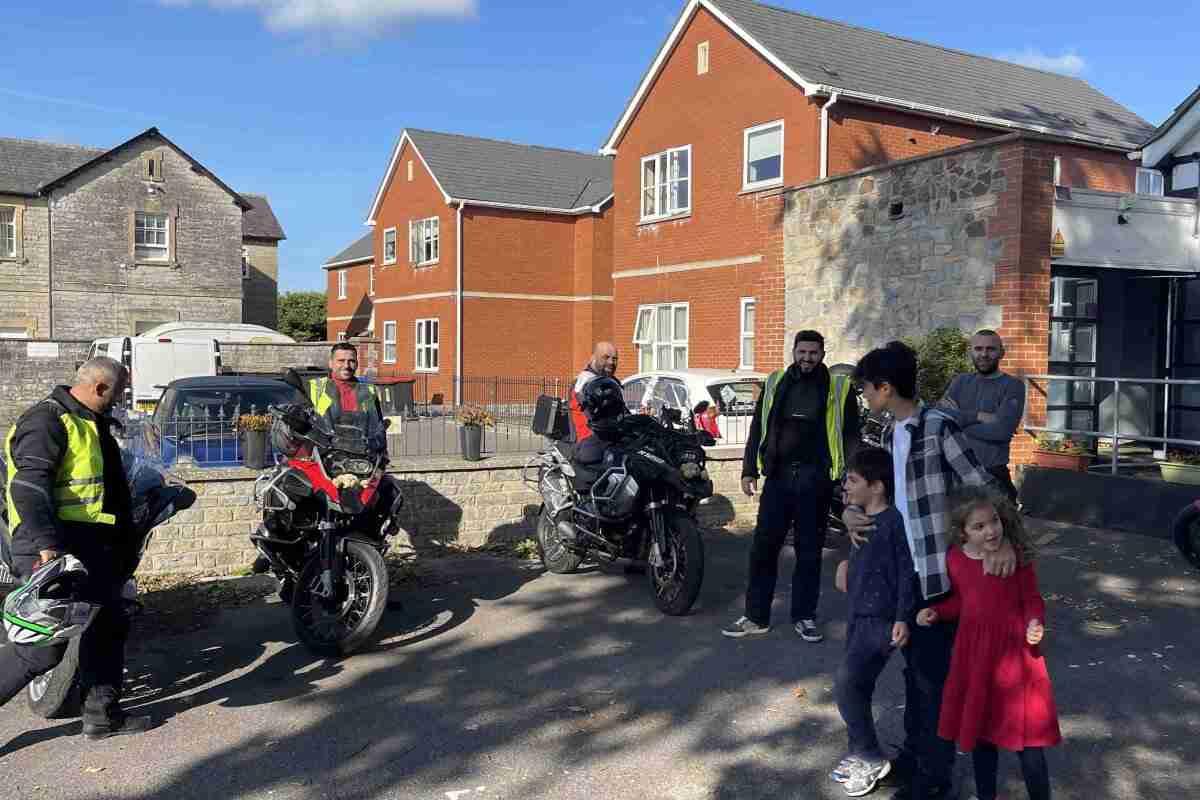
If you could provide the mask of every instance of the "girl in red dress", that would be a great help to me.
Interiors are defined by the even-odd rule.
[[[951,528],[960,538],[960,546],[949,551],[947,562],[953,595],[916,615],[917,625],[928,626],[937,622],[959,622],[944,692],[938,734],[957,743],[959,751],[972,753],[978,800],[992,800],[996,797],[998,748],[1016,752],[1031,800],[1048,800],[1051,791],[1043,748],[1060,743],[1061,737],[1049,674],[1039,647],[1044,635],[1045,605],[1037,586],[1032,543],[1020,516],[1011,503],[978,487],[964,487],[955,497],[951,513]],[[996,551],[1007,537],[1020,557],[1017,571],[1007,579],[985,574],[982,566],[985,553]]]

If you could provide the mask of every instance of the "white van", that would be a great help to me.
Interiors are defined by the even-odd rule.
[[[185,337],[193,337],[213,338],[222,343],[240,343],[291,344],[296,342],[293,338],[264,326],[255,324],[214,322],[179,321],[161,324],[138,334],[138,338],[151,339]]]
[[[151,339],[140,337],[113,337],[94,340],[89,351],[89,357],[106,356],[121,362],[130,372],[131,384],[126,393],[126,406],[133,410],[149,412],[153,410],[166,386],[178,378],[218,375],[221,367],[220,344],[213,338],[185,337],[162,337]]]

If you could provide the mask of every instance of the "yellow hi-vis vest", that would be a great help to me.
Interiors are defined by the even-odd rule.
[[[104,462],[97,423],[64,409],[60,419],[67,433],[67,447],[59,464],[53,491],[53,501],[58,518],[67,521],[96,524],[115,525],[116,515],[103,512],[104,494]],[[14,423],[6,437],[5,452],[7,463],[7,505],[10,532],[15,531],[20,522],[20,516],[13,501],[11,486],[17,470],[12,451],[12,440],[17,427]]]
[[[851,389],[851,382],[849,376],[831,375],[830,386],[826,404],[826,428],[828,447],[831,460],[830,475],[832,480],[837,481],[842,477],[845,467],[845,457],[843,441],[844,415],[845,403]],[[763,403],[760,424],[760,439],[757,458],[759,473],[765,473],[764,453],[767,442],[770,415],[778,386],[786,372],[786,368],[771,372],[763,389]]]
[[[333,406],[337,395],[337,390],[335,386],[331,386],[331,380],[327,378],[321,378],[310,382],[310,400],[318,415],[325,416],[326,412]],[[360,405],[359,411],[365,411],[365,404],[368,398],[376,395],[375,385],[358,382],[356,389],[356,398]],[[365,387],[366,393],[362,392]]]

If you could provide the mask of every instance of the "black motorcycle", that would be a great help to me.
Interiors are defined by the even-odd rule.
[[[1200,499],[1184,507],[1177,515],[1173,523],[1171,532],[1173,540],[1185,560],[1195,568],[1200,569]]]
[[[694,604],[704,577],[704,546],[696,519],[697,503],[713,494],[713,485],[705,467],[704,445],[714,442],[709,434],[682,427],[678,410],[667,409],[663,421],[647,415],[626,415],[617,424],[617,432],[601,461],[590,465],[573,461],[574,445],[559,440],[526,464],[522,477],[544,499],[537,520],[537,540],[542,561],[551,573],[573,573],[586,558],[593,557],[610,562],[623,558],[645,564],[658,609],[669,615],[684,615]]]

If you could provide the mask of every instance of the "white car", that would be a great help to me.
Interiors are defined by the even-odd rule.
[[[765,373],[714,369],[683,369],[679,370],[661,370],[634,374],[622,382],[626,404],[634,413],[648,411],[658,414],[664,406],[680,410],[685,421],[690,417],[696,405],[703,400],[715,405],[718,411],[717,424],[721,434],[717,445],[745,444],[758,398],[767,377]]]

